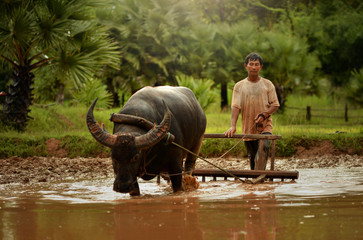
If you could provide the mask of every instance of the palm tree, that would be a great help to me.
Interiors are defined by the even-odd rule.
[[[19,131],[24,131],[28,118],[29,108],[33,101],[32,88],[34,80],[34,70],[49,65],[55,66],[55,77],[64,81],[72,80],[77,88],[87,79],[91,77],[105,65],[117,66],[118,54],[116,46],[110,42],[104,28],[95,22],[95,14],[93,8],[97,6],[103,6],[105,1],[99,0],[41,0],[37,1],[27,0],[16,0],[12,1],[1,1],[0,6],[1,17],[0,22],[0,52],[1,58],[11,65],[13,69],[12,78],[1,116],[2,120]]]
[[[274,83],[280,104],[280,110],[283,111],[284,109],[287,96],[293,92],[297,93],[297,92],[313,94],[317,94],[320,88],[320,84],[317,80],[317,71],[321,65],[316,55],[308,52],[308,45],[303,39],[299,39],[293,36],[286,36],[289,35],[277,32],[264,32],[265,39],[261,36],[262,41],[267,41],[268,44],[261,45],[261,51],[265,53],[264,58],[264,65],[267,66],[263,68],[262,73]]]
[[[220,85],[221,107],[224,110],[228,105],[228,101],[227,88],[228,82],[241,80],[244,75],[243,68],[243,62],[244,58],[254,46],[254,24],[247,21],[242,21],[232,25],[225,23],[211,24],[197,23],[191,28],[190,39],[186,45],[188,62],[186,65],[187,70],[186,73],[197,78],[205,78],[212,79],[215,83],[215,85]]]
[[[214,63],[215,67],[211,69],[211,76],[214,76],[214,81],[221,85],[221,110],[225,109],[228,105],[227,86],[228,82],[241,80],[245,74],[243,66],[244,58],[254,47],[254,43],[253,39],[255,35],[254,33],[255,29],[254,24],[248,21],[241,21],[234,24],[220,23],[216,24],[217,34],[212,48],[214,52],[212,59]]]
[[[182,51],[185,40],[189,35],[184,33],[190,26],[193,15],[185,1],[173,0],[117,0],[112,7],[100,10],[97,13],[102,22],[110,28],[111,36],[120,43],[122,55],[121,60],[122,69],[109,78],[118,79],[119,85],[124,89],[131,92],[138,90],[140,87],[158,82],[165,84],[176,84],[175,76],[181,62],[186,61]]]

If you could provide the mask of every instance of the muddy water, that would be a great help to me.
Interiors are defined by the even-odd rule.
[[[170,186],[163,180],[159,186],[156,182],[140,182],[141,197],[131,197],[127,194],[120,194],[112,191],[112,179],[97,179],[92,181],[66,182],[54,184],[43,183],[31,186],[17,184],[0,186],[0,239],[295,239],[363,239],[363,168],[334,168],[332,169],[299,169],[300,177],[296,183],[280,182],[266,183],[254,186],[232,181],[208,181],[200,184],[200,188],[196,191],[176,194],[172,193]]]

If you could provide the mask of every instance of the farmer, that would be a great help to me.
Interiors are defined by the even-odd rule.
[[[251,52],[245,59],[244,65],[248,73],[248,77],[236,83],[233,91],[231,107],[232,111],[231,116],[231,126],[224,134],[228,137],[232,137],[235,132],[236,134],[236,125],[240,111],[241,111],[242,123],[242,134],[272,134],[273,127],[272,123],[271,114],[278,110],[279,104],[275,88],[271,81],[260,76],[259,73],[263,66],[263,61],[260,55]],[[255,159],[258,152],[259,144],[259,140],[249,139],[243,139],[249,157],[251,170],[255,170]],[[265,156],[265,162],[267,162],[270,144],[271,140],[264,140],[263,152]]]

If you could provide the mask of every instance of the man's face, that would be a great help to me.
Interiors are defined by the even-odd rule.
[[[258,59],[256,60],[249,60],[248,65],[244,64],[246,69],[247,69],[249,77],[250,76],[257,76],[259,75],[259,71],[261,70],[263,65],[261,65]]]

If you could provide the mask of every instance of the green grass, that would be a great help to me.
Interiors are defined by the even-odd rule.
[[[50,138],[57,138],[61,143],[61,147],[65,149],[70,157],[82,156],[87,157],[94,156],[110,152],[107,148],[102,146],[95,141],[89,133],[86,124],[86,118],[87,108],[83,106],[74,106],[66,107],[59,105],[53,105],[48,107],[32,106],[30,116],[35,119],[30,120],[25,132],[21,133],[9,130],[3,126],[0,131],[0,158],[10,157],[14,155],[24,157],[36,155],[44,156],[48,155],[45,142]],[[363,125],[360,118],[346,122],[342,119],[317,118],[313,121],[307,122],[304,116],[299,116],[294,113],[296,110],[288,109],[283,113],[275,113],[272,117],[274,125],[274,134],[281,135],[284,139],[276,141],[277,146],[276,151],[276,156],[291,156],[295,151],[295,146],[303,144],[313,144],[320,141],[327,140],[331,141],[335,146],[343,151],[349,151],[355,153],[362,154],[363,150]],[[216,104],[206,111],[207,119],[207,126],[206,133],[224,133],[230,126],[230,111],[221,112]],[[201,154],[205,156],[219,156],[233,146],[237,140],[229,139],[205,139],[202,147]],[[318,100],[313,97],[309,98],[295,98],[288,99],[288,106],[298,106],[303,107],[309,104],[320,104],[319,108],[341,107],[345,105],[336,101],[332,103],[329,99]],[[104,109],[96,108],[94,114],[97,121],[105,124],[106,129],[111,133],[114,125],[108,120],[111,113],[120,111],[117,109]],[[244,144],[237,147],[229,154],[237,156],[245,153]],[[240,117],[237,126],[237,133],[241,133],[241,124]],[[363,110],[356,110],[355,114],[363,116]]]

